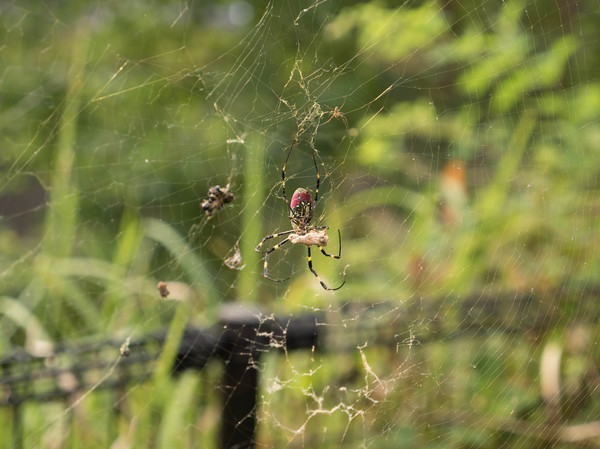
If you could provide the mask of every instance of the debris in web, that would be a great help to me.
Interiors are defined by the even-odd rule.
[[[162,298],[166,298],[168,297],[170,293],[168,289],[168,287],[166,283],[161,281],[161,282],[158,283],[157,288],[159,293]]]
[[[327,229],[317,230],[314,229],[305,234],[298,234],[294,233],[290,234],[289,239],[290,243],[295,244],[303,244],[310,247],[314,245],[320,247],[324,247],[328,245],[329,239],[327,233]]]
[[[224,188],[218,185],[213,186],[209,188],[208,194],[208,198],[202,202],[201,207],[205,212],[208,217],[212,217],[213,213],[223,208],[224,205],[234,200],[234,194],[229,190],[231,185],[227,184]]]
[[[120,350],[119,350],[121,358],[122,357],[128,357],[131,353],[130,347],[129,346],[130,342],[130,338],[128,337],[124,343],[120,346]]]
[[[226,258],[223,262],[229,268],[233,270],[241,270],[246,266],[243,263],[240,249],[239,244],[236,243],[234,247],[234,254],[230,257]]]

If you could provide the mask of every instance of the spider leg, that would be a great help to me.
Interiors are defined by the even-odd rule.
[[[289,237],[288,237],[273,247],[269,249],[265,252],[264,265],[263,274],[264,278],[268,279],[275,282],[283,282],[288,280],[292,277],[291,276],[283,279],[277,279],[273,278],[268,275],[268,258],[269,254],[278,249],[283,245],[289,241]],[[287,231],[284,233],[288,233]]]
[[[323,255],[336,259],[340,259],[341,257],[341,233],[339,229],[338,230],[339,249],[337,255],[327,253],[323,248],[318,246],[319,249]]]
[[[315,155],[315,151],[313,149],[312,154],[312,156],[316,172],[317,177],[315,193],[314,200],[314,206],[315,208],[318,200],[318,193],[320,182],[320,176],[317,164]]]
[[[348,122],[344,114],[340,112],[339,115],[339,116],[342,120],[345,126],[346,130],[348,130]]]
[[[296,139],[294,139],[291,145],[290,149],[288,153],[282,169],[282,192],[284,199],[285,200],[287,204],[289,209],[292,210],[291,205],[288,198],[287,198],[285,186],[285,177],[286,179],[285,173],[287,164],[292,151],[296,142]]]
[[[320,125],[325,125],[327,124],[335,117],[333,113],[331,111],[329,119],[325,122]]]
[[[271,250],[264,251],[260,251],[261,246],[268,240],[279,237],[280,236],[290,234],[294,232],[294,230],[288,230],[290,231],[285,231],[265,236],[261,241],[255,248],[256,253],[257,252],[268,252]],[[278,246],[282,244],[280,242],[280,244]]]
[[[285,200],[291,212],[292,208],[286,193],[286,176],[285,174],[288,161],[293,149],[297,139],[294,139],[289,150],[284,163],[282,170],[282,193]],[[318,191],[320,184],[320,176],[316,159],[315,155],[315,151],[312,151],[312,156],[316,172],[317,178],[314,200],[313,199],[315,207],[318,199]]]
[[[320,278],[316,272],[313,268],[312,264],[310,247],[307,247],[308,253],[308,266],[310,270],[314,275],[320,283],[322,287],[326,290],[334,291],[340,289],[345,283],[345,278],[342,283],[342,284],[335,288],[329,288]]]

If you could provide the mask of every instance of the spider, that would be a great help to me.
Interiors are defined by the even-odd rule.
[[[341,110],[345,103],[345,99],[341,106],[335,106],[333,110],[330,113],[330,118],[325,122],[322,124],[324,125],[328,123],[335,118],[341,118],[347,130],[348,128],[348,122],[345,115]]]
[[[337,255],[327,253],[323,248],[328,244],[329,238],[326,233],[328,226],[312,227],[311,223],[318,198],[318,191],[320,183],[320,177],[314,152],[312,154],[314,164],[316,172],[316,186],[314,200],[308,189],[300,188],[296,189],[290,202],[286,194],[286,166],[297,139],[293,140],[282,170],[282,193],[290,212],[289,218],[294,229],[265,236],[256,247],[254,251],[265,253],[263,277],[276,282],[282,282],[291,278],[275,279],[268,275],[268,256],[287,242],[294,244],[298,243],[306,245],[308,254],[307,258],[309,270],[313,273],[324,289],[333,291],[339,289],[345,284],[345,280],[337,288],[330,288],[322,281],[312,265],[311,252],[311,246],[317,246],[323,255],[336,259],[341,259],[341,234],[338,229],[339,250]],[[285,239],[265,251],[259,250],[266,241],[284,235],[289,235]]]

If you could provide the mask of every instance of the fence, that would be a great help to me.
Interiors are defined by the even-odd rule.
[[[461,301],[450,328],[446,328],[439,312],[444,307],[443,302],[423,302],[415,300],[401,308],[387,304],[348,303],[338,311],[338,315],[355,317],[380,316],[393,312],[390,318],[394,325],[364,326],[374,320],[354,320],[356,328],[347,333],[353,338],[340,341],[325,334],[333,321],[331,315],[310,313],[292,317],[270,317],[246,308],[231,306],[225,309],[218,324],[209,329],[187,328],[182,338],[173,370],[174,375],[188,369],[202,370],[211,359],[218,359],[224,362],[221,384],[223,390],[220,439],[220,448],[252,448],[255,442],[259,372],[256,366],[262,355],[273,350],[293,351],[298,350],[331,350],[329,343],[336,340],[337,349],[355,349],[360,342],[368,339],[369,344],[392,345],[397,344],[399,331],[410,324],[414,330],[416,322],[426,322],[419,331],[418,339],[420,344],[435,340],[463,337],[481,332],[539,332],[556,320],[552,316],[553,305],[531,293],[506,295],[497,297],[474,296]],[[14,436],[20,433],[19,409],[24,402],[61,400],[94,389],[114,389],[145,381],[151,376],[153,366],[165,340],[164,333],[149,336],[130,342],[127,347],[122,347],[122,340],[105,340],[101,342],[56,346],[50,356],[36,357],[21,351],[0,360],[0,407],[13,407]],[[114,372],[100,382],[88,373],[107,372],[114,365]],[[595,322],[596,317],[580,306],[580,318]],[[20,438],[16,438],[13,447],[19,447]],[[118,365],[113,362],[121,350]]]

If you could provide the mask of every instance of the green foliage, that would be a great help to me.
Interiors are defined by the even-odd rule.
[[[415,8],[403,8],[395,9],[387,8],[377,1],[343,9],[327,27],[326,36],[331,39],[338,40],[346,37],[356,31],[356,46],[360,52],[372,51],[385,61],[394,62],[409,56],[414,52],[422,51],[432,45],[436,38],[443,35],[449,28],[447,23],[436,4],[432,2],[425,2],[422,6]]]
[[[212,364],[201,383],[196,376],[170,377],[170,366],[185,323],[214,323],[220,303],[235,299],[263,305],[270,311],[340,310],[353,301],[391,304],[393,314],[363,311],[330,328],[335,351],[269,356],[259,362],[263,381],[259,442],[266,447],[379,447],[531,447],[542,444],[547,416],[540,402],[538,358],[549,335],[562,344],[567,387],[577,391],[583,379],[597,387],[598,352],[572,351],[571,324],[599,316],[596,304],[578,300],[587,286],[598,284],[600,103],[598,9],[592,4],[565,5],[552,1],[380,2],[272,2],[255,5],[253,23],[224,27],[217,22],[228,2],[111,1],[91,6],[85,1],[45,4],[27,2],[1,7],[0,22],[0,193],[12,203],[39,195],[37,202],[0,217],[0,355],[21,347],[38,354],[65,340],[127,334],[133,336],[169,326],[169,342],[151,382],[128,390],[125,399],[93,391],[80,407],[28,404],[19,415],[5,419],[33,434],[22,447],[55,447],[68,439],[74,447],[107,447],[114,443],[97,429],[109,429],[130,447],[197,447],[194,431],[207,428],[202,444],[213,440],[220,410],[214,391],[221,372]],[[288,284],[263,281],[261,257],[253,251],[261,236],[290,228],[280,183],[285,151],[296,137],[298,149],[288,167],[290,188],[315,185],[310,151],[317,153],[322,180],[315,221],[342,231],[342,261],[313,257],[322,279],[339,281],[345,271],[347,285],[333,295],[325,294],[307,269],[304,248],[273,254],[273,269],[293,277]],[[536,292],[545,327],[517,336],[492,327],[519,318],[520,308],[489,312],[487,328],[473,336],[461,333],[466,296],[479,292]],[[236,200],[208,219],[199,207],[210,185],[230,185]],[[598,413],[594,401],[581,400],[564,422],[589,421]],[[354,322],[391,331],[389,346],[375,344]],[[239,246],[245,269],[229,271],[222,262]],[[161,300],[155,284],[168,280],[175,302]],[[118,422],[112,422],[109,411],[122,400],[128,404]],[[434,340],[439,331],[453,337],[418,346],[419,338]],[[190,393],[197,392],[204,402],[200,411]],[[84,424],[83,430],[67,425],[70,418]],[[585,330],[596,336],[596,323]]]

